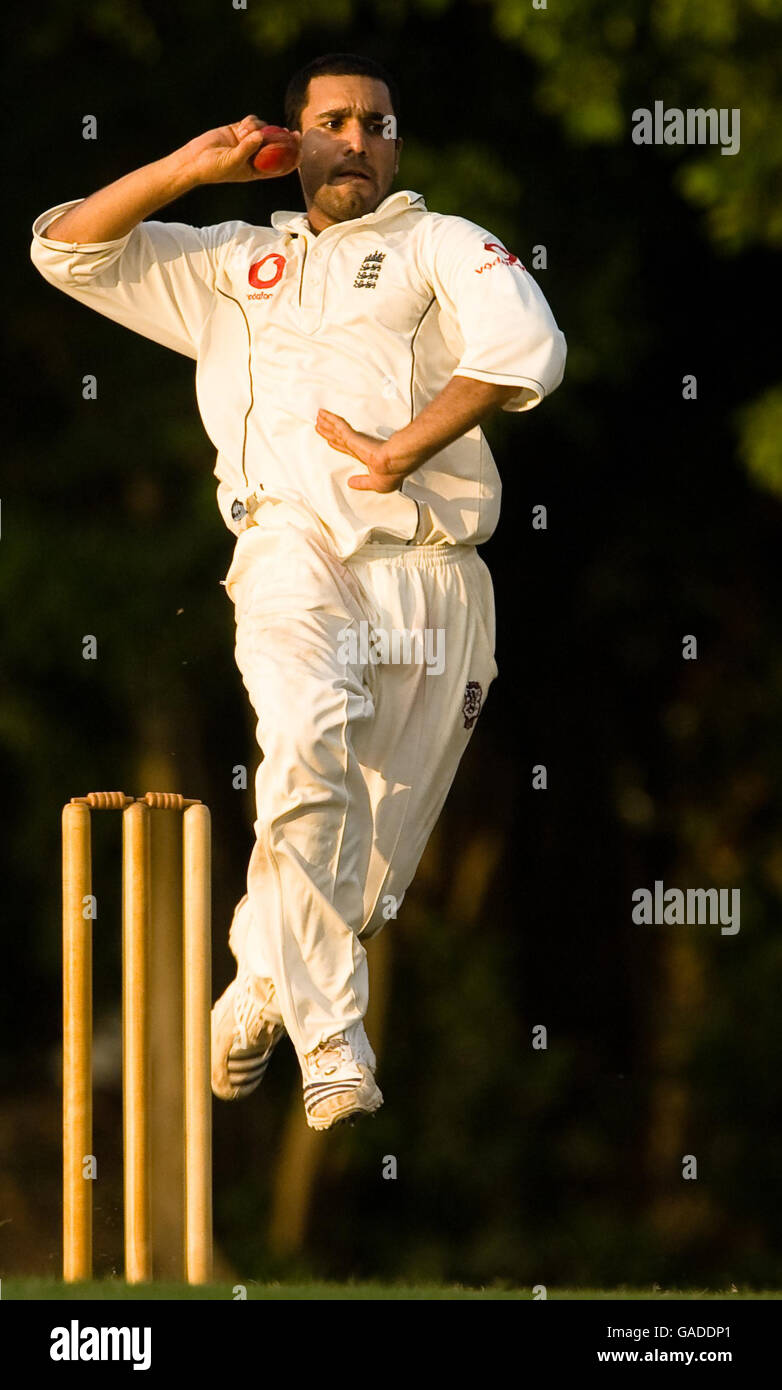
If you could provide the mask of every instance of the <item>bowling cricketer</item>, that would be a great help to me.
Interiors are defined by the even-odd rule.
[[[90,195],[49,209],[33,223],[32,261],[47,281],[89,308],[196,361],[196,395],[204,426],[216,449],[217,505],[237,541],[225,584],[236,618],[236,660],[257,719],[256,840],[228,937],[238,970],[212,1014],[212,1088],[218,1097],[235,1100],[255,1090],[280,1039],[287,1033],[300,1063],[307,1123],[319,1131],[379,1108],[376,1059],[364,1027],[369,987],[365,942],[399,911],[496,674],[493,580],[477,549],[498,525],[501,481],[480,425],[491,411],[525,412],[541,402],[562,380],[566,346],[544,297],[518,258],[490,230],[457,216],[429,211],[420,192],[393,188],[402,155],[397,84],[369,58],[334,53],[315,60],[291,79],[286,94],[287,149],[300,181],[306,211],[276,211],[266,226],[236,220],[203,227],[154,218],[159,209],[203,185],[274,177],[264,159],[266,122],[254,115],[209,131]]]

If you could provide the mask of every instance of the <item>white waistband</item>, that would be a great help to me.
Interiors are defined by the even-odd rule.
[[[429,567],[433,568],[463,560],[476,553],[476,546],[461,544],[418,545],[406,544],[391,544],[368,542],[362,546],[344,561],[345,564],[377,560],[392,561],[417,567]]]

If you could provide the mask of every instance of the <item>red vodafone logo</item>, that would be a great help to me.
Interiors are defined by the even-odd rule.
[[[484,248],[489,251],[499,255],[503,263],[508,265],[517,264],[521,264],[518,257],[514,254],[509,252],[501,243],[484,243]]]
[[[498,266],[516,266],[523,270],[526,269],[517,256],[506,249],[501,243],[489,242],[483,244],[485,250],[493,254],[493,258],[474,268],[475,273],[482,274]]]
[[[267,289],[275,284],[281,279],[285,266],[285,257],[278,253],[270,253],[252,264],[249,269],[248,278],[250,284],[257,289]]]

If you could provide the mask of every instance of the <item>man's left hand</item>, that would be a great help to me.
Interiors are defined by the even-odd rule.
[[[358,490],[371,490],[382,493],[397,491],[412,468],[392,458],[388,441],[379,440],[353,429],[344,418],[320,408],[316,422],[316,431],[334,449],[352,456],[364,464],[368,471],[366,475],[353,475],[348,480],[348,486]]]

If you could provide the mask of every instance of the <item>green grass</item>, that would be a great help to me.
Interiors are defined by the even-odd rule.
[[[321,1300],[499,1300],[532,1301],[532,1288],[510,1288],[498,1286],[471,1288],[459,1285],[356,1283],[313,1283],[296,1284],[246,1283],[247,1299],[256,1301]],[[111,1279],[67,1286],[60,1282],[42,1279],[10,1279],[2,1279],[1,1293],[3,1300],[233,1300],[233,1286],[216,1284],[197,1287],[173,1283],[130,1285]],[[548,1287],[548,1299],[578,1301],[618,1299],[624,1301],[719,1300],[781,1300],[782,1291],[764,1291],[664,1290],[622,1287],[612,1290],[573,1289]]]

